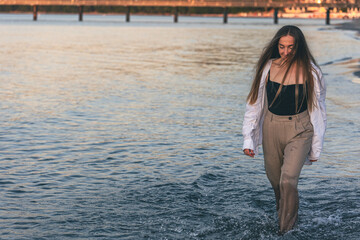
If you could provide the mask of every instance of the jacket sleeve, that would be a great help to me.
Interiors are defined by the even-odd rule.
[[[271,59],[264,68],[261,79],[259,87],[258,96],[256,101],[254,104],[250,104],[247,102],[246,106],[246,110],[244,116],[243,126],[242,131],[244,143],[243,141],[243,149],[250,149],[254,150],[255,154],[258,154],[258,147],[261,143],[262,139],[262,135],[261,132],[262,126],[261,126],[263,118],[262,117],[264,105],[264,94],[265,80],[269,70],[270,70],[271,64]]]
[[[246,149],[250,149],[255,150],[254,137],[254,135],[258,113],[258,108],[256,107],[256,103],[252,105],[248,103],[246,105],[246,111],[244,117],[242,132],[244,140],[243,146],[243,150]]]
[[[246,111],[244,115],[243,127],[242,131],[244,140],[243,149],[250,149],[254,150],[255,154],[258,154],[258,146],[261,139],[260,133],[261,129],[261,116],[263,108],[262,104],[263,102],[263,87],[261,83],[259,89],[258,97],[255,103],[250,105],[247,101],[246,107]]]
[[[316,80],[315,85],[316,105],[310,115],[312,124],[313,124],[314,132],[311,149],[308,156],[308,160],[319,160],[323,145],[327,122],[326,113],[325,97],[326,99],[326,85],[324,77],[319,69],[315,68],[317,70],[317,74],[313,74]]]

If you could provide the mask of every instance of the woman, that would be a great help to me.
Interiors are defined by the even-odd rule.
[[[297,187],[299,175],[304,164],[311,164],[319,159],[322,148],[326,124],[326,117],[325,98],[326,88],[322,74],[307,45],[304,35],[298,27],[289,25],[281,28],[264,50],[257,64],[256,72],[250,92],[247,98],[246,112],[244,117],[243,128],[244,143],[243,148],[244,153],[251,157],[258,153],[258,147],[262,141],[266,174],[274,190],[279,221],[279,233],[283,234],[293,228],[298,216],[298,194]]]

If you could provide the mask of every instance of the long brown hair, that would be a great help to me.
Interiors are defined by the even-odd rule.
[[[315,80],[312,73],[314,72],[318,75],[317,71],[313,68],[312,63],[319,68],[309,49],[302,31],[298,27],[291,25],[287,25],[278,30],[278,31],[268,45],[264,49],[260,57],[256,66],[256,73],[247,100],[250,104],[254,104],[258,97],[259,89],[261,78],[264,68],[270,59],[275,59],[280,58],[278,47],[279,41],[281,37],[289,35],[294,37],[295,42],[290,56],[287,61],[287,68],[278,91],[273,102],[274,102],[280,92],[284,82],[292,66],[296,66],[296,84],[295,97],[296,107],[295,111],[298,112],[298,87],[300,71],[301,69],[304,81],[303,86],[304,94],[302,95],[307,97],[308,110],[311,112],[315,104],[314,87],[314,82]]]

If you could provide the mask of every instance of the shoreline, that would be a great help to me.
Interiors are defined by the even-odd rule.
[[[360,37],[360,19],[354,19],[354,20],[347,22],[336,24],[335,25],[335,29],[349,31],[355,31],[356,36]],[[360,79],[360,70],[359,72],[360,66],[360,59],[355,60],[356,63],[357,61],[357,68],[353,69],[352,75],[359,79]],[[359,81],[354,81],[352,82],[360,83]],[[355,38],[358,40],[360,40],[360,38]]]
[[[347,22],[336,24],[335,25],[335,29],[344,30],[356,31],[357,36],[360,36],[360,19],[354,19],[354,20]]]

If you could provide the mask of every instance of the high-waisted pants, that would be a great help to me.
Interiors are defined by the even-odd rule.
[[[266,174],[270,182],[275,193],[276,202],[276,206],[278,214],[280,233],[283,233],[293,228],[297,220],[299,200],[298,195],[297,186],[300,173],[311,147],[313,132],[313,127],[310,121],[310,117],[307,111],[295,115],[285,116],[276,115],[267,110],[263,125],[263,148]]]

